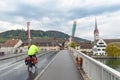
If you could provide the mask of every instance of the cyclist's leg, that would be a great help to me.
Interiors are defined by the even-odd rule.
[[[36,57],[36,54],[34,54],[33,57]]]
[[[31,64],[33,61],[33,56],[31,55],[29,55],[30,59]]]

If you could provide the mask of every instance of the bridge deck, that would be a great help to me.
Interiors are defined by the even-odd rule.
[[[69,51],[65,50],[61,51],[57,54],[57,55],[54,60],[46,70],[41,76],[39,80],[82,80],[82,78],[78,70],[77,69],[73,60],[69,53]]]

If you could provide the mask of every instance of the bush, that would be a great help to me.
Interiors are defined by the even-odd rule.
[[[73,41],[71,44],[71,47],[75,49],[76,45],[75,41],[74,43]]]

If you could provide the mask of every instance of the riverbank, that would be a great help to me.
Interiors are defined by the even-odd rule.
[[[92,58],[97,59],[120,59],[120,57],[117,58],[108,56],[91,56]]]

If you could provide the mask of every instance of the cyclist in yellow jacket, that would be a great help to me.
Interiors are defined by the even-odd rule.
[[[35,54],[39,52],[39,51],[37,46],[35,45],[31,45],[28,51],[28,55],[31,56],[37,55]]]
[[[36,58],[36,63],[37,61],[36,53],[40,52],[39,51],[38,47],[36,45],[32,44],[29,48],[28,52],[28,56],[30,56],[30,60],[32,61],[32,59],[34,63],[34,58]],[[36,64],[35,62],[34,64]]]

